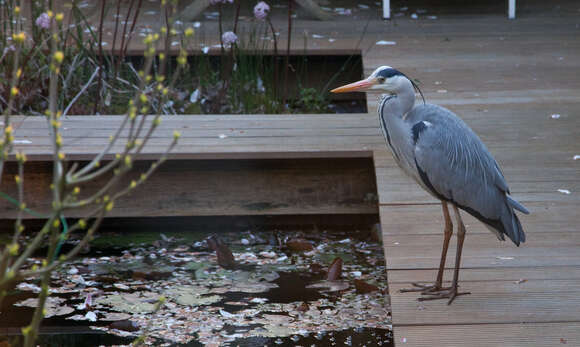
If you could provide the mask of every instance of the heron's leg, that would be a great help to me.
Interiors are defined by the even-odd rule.
[[[447,298],[449,299],[448,304],[449,306],[454,300],[456,296],[470,294],[469,292],[465,292],[461,293],[458,292],[458,281],[462,250],[464,242],[466,230],[458,209],[456,205],[453,205],[456,218],[458,225],[456,258],[452,285],[447,289],[439,291],[436,293],[417,299],[420,301],[440,299]]]
[[[411,284],[416,288],[409,288],[401,289],[400,292],[415,292],[420,291],[426,294],[438,291],[442,289],[443,276],[445,265],[448,248],[453,231],[453,224],[449,213],[448,206],[448,202],[442,202],[442,209],[445,222],[444,235],[444,240],[442,250],[440,263],[436,280],[433,285],[424,285],[416,283]]]

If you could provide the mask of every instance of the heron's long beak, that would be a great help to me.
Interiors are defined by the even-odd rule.
[[[357,91],[361,92],[369,90],[373,86],[377,84],[378,84],[378,82],[376,78],[368,78],[363,80],[345,85],[331,90],[332,94],[333,93],[358,92]]]

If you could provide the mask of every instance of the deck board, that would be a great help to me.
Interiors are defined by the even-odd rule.
[[[497,347],[510,346],[517,347],[540,346],[573,346],[578,345],[578,331],[580,327],[580,323],[574,322],[560,322],[556,323],[501,324],[480,324],[476,326],[463,324],[427,326],[407,326],[395,327],[395,345],[424,347],[441,346],[464,346],[468,340],[468,346],[481,347]]]

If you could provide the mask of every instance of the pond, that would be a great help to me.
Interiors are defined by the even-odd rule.
[[[235,346],[324,346],[341,345],[393,346],[382,245],[374,231],[368,230],[319,231],[313,230],[280,231],[272,229],[259,231],[201,232],[154,231],[138,232],[102,232],[83,256],[68,265],[52,277],[51,295],[39,342],[43,346],[127,345],[143,333],[150,344],[164,346],[230,345]],[[8,335],[7,340],[18,338],[19,328],[28,323],[35,304],[34,296],[39,289],[34,282],[19,284],[5,302],[0,318],[0,335]],[[159,310],[155,308],[161,296],[166,300]]]

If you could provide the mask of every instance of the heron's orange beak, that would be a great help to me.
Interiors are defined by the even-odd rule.
[[[378,84],[378,81],[374,78],[370,78],[372,79],[366,79],[356,82],[339,87],[332,90],[331,89],[331,93],[335,93],[356,92],[362,92],[366,91],[372,87],[374,85]]]

